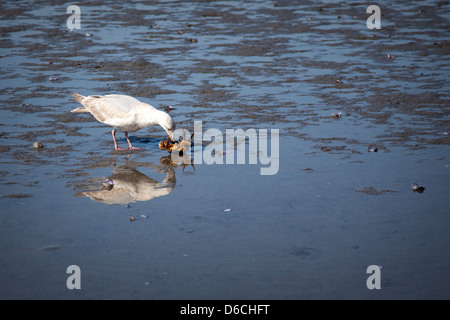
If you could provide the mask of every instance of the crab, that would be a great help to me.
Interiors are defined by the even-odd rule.
[[[159,148],[162,150],[168,150],[169,153],[172,153],[173,151],[177,152],[182,152],[187,149],[191,147],[191,143],[189,141],[181,139],[179,142],[174,142],[169,139],[165,140],[163,140],[159,142]]]
[[[164,150],[168,150],[169,153],[176,152],[181,156],[183,156],[183,152],[192,146],[190,142],[186,140],[181,139],[179,142],[174,142],[169,140],[169,139],[167,140],[163,140],[159,142],[159,145],[160,149]],[[160,163],[170,164],[175,167],[177,167],[177,164],[172,161],[171,156],[167,156],[160,159]],[[195,168],[191,160],[190,162],[184,163],[184,162],[179,166],[183,167],[183,172],[185,168],[185,167],[189,165],[189,164],[193,167],[195,172]]]

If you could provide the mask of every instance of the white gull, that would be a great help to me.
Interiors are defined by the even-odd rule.
[[[86,196],[97,202],[108,204],[127,204],[138,201],[148,201],[154,198],[169,195],[172,191],[176,184],[175,172],[171,167],[168,171],[164,180],[160,182],[153,179],[133,168],[123,165],[118,167],[114,168],[113,174],[109,177],[111,182],[111,187],[100,190],[92,191],[88,191],[77,193],[76,196]]]
[[[73,97],[84,106],[70,111],[76,113],[90,113],[100,122],[113,127],[112,134],[114,141],[115,150],[127,150],[118,146],[115,135],[117,129],[121,129],[124,133],[129,145],[129,150],[141,150],[142,148],[133,147],[128,137],[128,132],[134,132],[143,128],[154,125],[159,125],[165,130],[168,135],[168,141],[174,140],[174,131],[176,126],[170,115],[165,112],[161,111],[146,103],[141,102],[137,99],[131,96],[114,94],[102,96],[98,95],[84,96],[76,93],[72,93]]]

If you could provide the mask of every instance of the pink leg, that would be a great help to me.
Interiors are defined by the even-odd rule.
[[[129,150],[144,150],[143,148],[133,147],[130,140],[129,140],[127,132],[125,130],[125,136],[128,142],[129,146]]]
[[[120,148],[117,143],[115,135],[116,131],[117,130],[113,129],[112,132],[111,131],[113,137],[115,149],[117,151],[128,150],[124,148]]]

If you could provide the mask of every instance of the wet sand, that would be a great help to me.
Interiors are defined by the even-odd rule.
[[[256,3],[191,1],[183,4],[175,1],[118,3],[92,1],[81,5],[81,29],[68,30],[66,3],[48,5],[31,1],[1,3],[0,80],[0,299],[448,299],[450,262],[448,229],[450,225],[448,192],[450,143],[448,3],[436,1],[406,5],[395,3],[381,7],[381,30],[369,30],[366,25],[366,3],[284,1],[264,1]],[[260,176],[260,165],[203,165],[175,167],[167,161],[167,152],[157,147],[166,134],[157,126],[130,134],[134,146],[146,148],[141,152],[114,152],[110,129],[89,116],[69,113],[79,105],[69,93],[75,92],[85,95],[116,93],[132,95],[162,110],[172,106],[170,113],[179,126],[191,130],[195,121],[203,121],[204,129],[280,129],[280,171],[274,176]],[[66,268],[73,263],[81,267],[82,290],[68,290]],[[366,285],[368,265],[381,265],[381,290],[369,290]],[[109,178],[117,182],[113,197],[103,182]],[[424,193],[411,191],[413,181],[425,187]],[[33,148],[34,141],[40,141],[44,148]],[[118,143],[127,144],[121,132]],[[339,120],[330,115],[341,111]],[[372,145],[378,152],[367,152]]]

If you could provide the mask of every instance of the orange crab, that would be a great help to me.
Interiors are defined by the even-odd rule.
[[[169,153],[175,152],[175,155],[178,151],[178,155],[182,157],[183,156],[183,152],[187,150],[192,146],[190,142],[186,140],[181,139],[179,142],[173,142],[168,139],[169,140],[164,140],[160,141],[159,145],[160,149],[164,150],[168,150]],[[177,164],[172,161],[171,156],[167,156],[160,159],[160,163],[170,164],[173,166],[177,167]],[[189,165],[189,164],[193,167],[195,172],[195,168],[191,160],[190,162],[190,159],[187,163],[183,162],[180,166],[183,167],[183,172],[185,168],[185,167]]]
[[[184,152],[182,151],[189,149],[187,148],[191,148],[191,144],[189,141],[181,139],[179,142],[174,142],[168,139],[167,140],[163,140],[159,142],[159,148],[162,150],[168,150],[169,153],[172,153],[173,151],[177,152]]]

